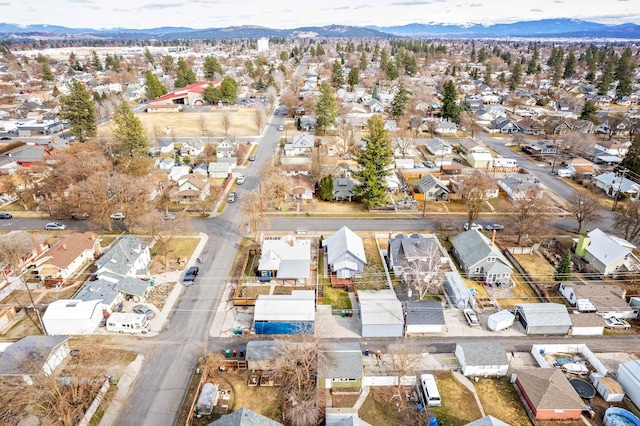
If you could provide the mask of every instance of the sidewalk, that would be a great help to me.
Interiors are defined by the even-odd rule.
[[[117,420],[119,412],[124,404],[126,404],[127,398],[131,385],[135,380],[144,362],[145,358],[142,354],[138,354],[135,360],[129,364],[119,379],[116,385],[118,389],[114,398],[106,409],[102,418],[98,426],[110,426]]]

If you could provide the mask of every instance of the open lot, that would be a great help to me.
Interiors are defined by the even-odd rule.
[[[474,383],[475,388],[486,414],[491,415],[513,426],[527,426],[531,425],[524,407],[521,402],[512,384],[505,378],[500,379],[496,378],[484,378]]]

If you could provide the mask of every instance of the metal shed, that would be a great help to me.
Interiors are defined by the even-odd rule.
[[[516,321],[519,321],[527,334],[567,334],[572,326],[571,320],[565,305],[553,303],[532,303],[530,304],[519,304],[515,305]]]
[[[360,312],[361,326],[361,333],[362,337],[402,337],[404,329],[404,318],[402,305],[393,290],[360,290],[358,293]]]
[[[445,291],[451,302],[456,308],[461,309],[465,308],[469,302],[471,298],[469,290],[464,283],[458,272],[454,271],[452,272],[445,272],[444,275],[445,280],[444,283]]]

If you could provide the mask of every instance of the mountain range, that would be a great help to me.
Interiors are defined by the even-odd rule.
[[[63,37],[79,39],[83,38],[118,39],[204,39],[314,36],[318,37],[367,38],[411,37],[456,38],[502,38],[511,37],[534,38],[575,38],[640,39],[640,25],[628,23],[616,25],[609,25],[586,21],[569,19],[547,19],[534,21],[524,21],[506,24],[485,25],[481,24],[459,25],[429,23],[425,24],[416,23],[400,26],[372,26],[362,27],[342,25],[312,26],[289,29],[277,29],[259,26],[240,26],[221,28],[195,29],[187,27],[164,27],[145,29],[115,28],[110,29],[76,28],[48,25],[19,25],[0,22],[0,39],[53,38]]]

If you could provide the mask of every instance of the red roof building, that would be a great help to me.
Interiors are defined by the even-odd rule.
[[[158,105],[170,105],[174,104],[187,105],[201,105],[205,104],[203,97],[205,91],[209,85],[213,85],[215,87],[219,87],[221,83],[217,81],[206,81],[202,82],[198,82],[173,91],[150,102],[148,108],[152,108]]]

